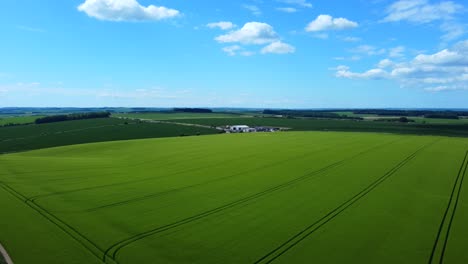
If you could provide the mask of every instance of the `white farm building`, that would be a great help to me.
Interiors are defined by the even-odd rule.
[[[252,132],[253,129],[248,126],[244,125],[234,125],[229,127],[229,131],[232,133],[245,133]]]

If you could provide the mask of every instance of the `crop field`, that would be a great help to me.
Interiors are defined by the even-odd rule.
[[[468,228],[468,188],[466,184],[468,139],[460,138],[362,133],[316,132],[239,134],[118,141],[59,147],[5,155],[0,155],[0,240],[16,263],[275,263],[369,263],[468,263]]]
[[[6,125],[9,124],[23,124],[34,123],[34,122],[37,118],[44,117],[42,116],[20,116],[18,117],[0,117],[0,126]]]
[[[196,135],[217,134],[218,130],[206,128],[183,126],[172,124],[159,124],[131,121],[127,121],[115,118],[102,118],[98,119],[78,120],[36,125],[35,124],[9,127],[0,127],[0,153],[4,153],[21,151],[58,146],[96,142],[131,139],[167,137],[174,137]]]
[[[158,120],[168,120],[189,119],[193,119],[216,118],[220,118],[224,119],[229,118],[237,118],[241,116],[246,116],[242,114],[218,113],[180,113],[176,112],[172,113],[173,112],[167,113],[162,112],[160,113],[126,113],[112,114],[116,117],[127,118],[141,119]]]
[[[260,118],[254,117],[254,118],[206,119],[187,119],[177,120],[177,122],[182,123],[198,124],[202,125],[211,126],[239,125],[260,126],[271,126],[288,128],[295,131],[332,131],[355,132],[377,132],[401,134],[434,135],[449,136],[468,137],[468,123],[450,124],[424,124],[412,123],[406,124],[402,123],[390,122],[359,121],[349,120],[315,119],[298,119],[276,118]]]

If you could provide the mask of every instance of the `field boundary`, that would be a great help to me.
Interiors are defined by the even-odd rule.
[[[445,253],[447,246],[452,224],[457,210],[459,199],[467,169],[468,165],[468,151],[466,151],[464,158],[461,164],[450,195],[448,203],[438,230],[436,238],[434,242],[430,257],[428,262],[429,264],[436,263],[443,263]],[[450,218],[447,225],[446,223],[447,217],[451,217]],[[444,228],[446,230],[444,233]]]
[[[438,141],[433,141],[433,142],[425,145],[418,149],[413,153],[401,161],[395,166],[365,188],[344,202],[324,216],[305,228],[277,247],[253,263],[255,264],[262,263],[271,263],[301,242],[323,226],[332,220],[348,208],[360,200],[377,187],[384,182],[417,156],[417,154],[426,148],[436,143]]]
[[[0,255],[1,255],[0,257],[4,257],[3,258],[6,263],[7,264],[13,264],[13,262],[11,258],[6,250],[0,242]]]
[[[137,241],[161,232],[183,225],[187,224],[233,207],[237,206],[264,196],[279,190],[292,186],[305,180],[309,179],[313,176],[320,175],[325,172],[341,165],[346,162],[366,153],[382,147],[393,142],[400,140],[400,138],[396,139],[398,140],[383,143],[364,150],[348,158],[330,164],[320,169],[317,169],[294,179],[251,195],[237,200],[206,211],[178,221],[173,223],[158,227],[135,235],[115,243],[112,245],[105,251],[103,261],[108,257],[112,258],[116,262],[117,262],[116,258],[119,251],[123,248]]]

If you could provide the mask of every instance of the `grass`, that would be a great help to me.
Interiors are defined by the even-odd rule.
[[[224,118],[222,119],[231,118],[237,118],[243,114],[218,113],[182,113],[174,112],[166,113],[160,112],[162,113],[128,113],[112,114],[116,117],[129,118],[143,119],[154,120],[161,120],[159,121],[167,120],[190,119],[215,118]]]
[[[9,124],[25,124],[34,123],[34,122],[37,118],[44,117],[42,116],[23,116],[19,117],[4,117],[0,118],[0,126],[6,125]]]
[[[452,189],[467,189],[460,179],[466,175],[468,139],[438,137],[365,133],[312,132],[287,132],[137,140],[75,145],[0,156],[0,205],[3,214],[15,217],[1,217],[0,237],[8,247],[15,263],[71,263],[151,263],[303,263],[313,261],[319,263],[346,263],[352,260],[356,263],[428,263],[434,247],[434,264],[443,254],[445,263],[467,263],[465,224],[468,220],[467,191],[453,194]]]
[[[184,126],[169,124],[159,124],[131,121],[126,121],[114,118],[109,118],[105,119],[100,119],[78,120],[36,125],[34,124],[21,126],[5,127],[0,128],[0,153],[4,153],[21,151],[67,145],[95,142],[145,138],[170,137],[177,137],[183,135],[196,135],[217,134],[218,130],[196,127]]]

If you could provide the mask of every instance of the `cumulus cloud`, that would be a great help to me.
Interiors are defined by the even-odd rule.
[[[312,8],[312,4],[308,2],[305,0],[277,0],[277,2],[279,2],[287,4],[296,5],[302,7],[308,8]]]
[[[219,21],[221,22],[216,22],[207,24],[207,27],[212,28],[218,28],[224,30],[228,30],[233,28],[237,26],[231,22],[225,21]]]
[[[437,20],[441,20],[450,19],[455,13],[460,12],[464,7],[451,1],[443,1],[439,3],[433,4],[426,0],[399,0],[394,3],[387,8],[386,13],[386,17],[381,21],[385,22],[389,22],[406,21],[416,23],[428,23]]]
[[[277,54],[283,54],[294,53],[295,51],[295,47],[286,43],[284,43],[280,41],[276,41],[263,48],[261,51],[262,54],[272,53]]]
[[[217,37],[216,36],[215,40],[221,43],[231,43],[252,44],[259,45],[271,43],[279,40],[278,34],[274,31],[273,27],[268,24],[259,22],[247,22],[243,27],[239,29]]]
[[[358,27],[358,23],[349,20],[345,18],[333,18],[332,16],[323,14],[318,16],[315,20],[309,23],[306,28],[306,31],[311,32],[323,31],[332,30],[342,30],[354,28]]]
[[[461,90],[468,89],[468,39],[456,44],[449,49],[445,49],[432,54],[419,54],[411,60],[399,63],[395,63],[387,59],[382,61],[378,64],[378,68],[369,70],[361,73],[357,72],[352,72],[349,67],[343,66],[336,69],[336,76],[341,78],[360,79],[388,79],[396,81],[406,87],[416,87],[423,88],[427,91],[435,92],[453,90]]]
[[[296,8],[290,7],[278,7],[280,8],[276,8],[276,10],[287,13],[294,13],[298,11]]]
[[[150,5],[145,7],[141,5],[135,0],[87,0],[78,6],[78,10],[87,14],[88,16],[96,18],[100,20],[117,21],[154,21],[167,19],[176,17],[181,14],[178,10],[167,8],[168,7]]]

